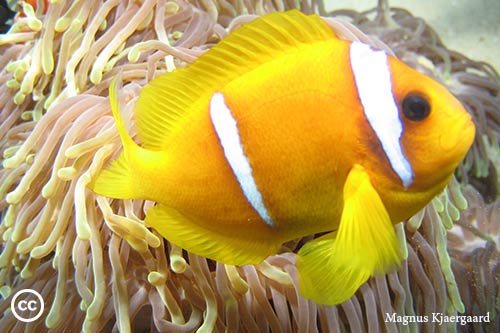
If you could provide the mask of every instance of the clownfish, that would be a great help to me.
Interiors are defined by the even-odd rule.
[[[402,63],[394,57],[360,42],[339,39],[320,17],[293,10],[268,14],[240,27],[188,66],[157,77],[142,89],[134,109],[134,123],[140,145],[129,136],[119,110],[116,82],[110,86],[110,102],[123,147],[120,156],[94,178],[89,186],[95,193],[113,198],[153,200],[157,204],[146,212],[145,222],[172,243],[191,252],[223,263],[235,265],[256,264],[276,253],[284,242],[308,235],[327,233],[302,246],[297,255],[300,294],[320,304],[337,304],[349,299],[368,278],[398,267],[404,259],[393,225],[414,215],[444,188],[471,145],[475,135],[475,128],[470,116],[456,98],[442,85]]]

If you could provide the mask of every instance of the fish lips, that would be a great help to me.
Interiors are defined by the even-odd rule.
[[[465,156],[465,155],[474,141],[475,133],[475,126],[470,116],[467,114],[467,118],[464,122],[462,118],[460,121],[455,122],[456,125],[443,131],[439,139],[440,145],[444,152],[448,154],[455,155],[458,157]]]

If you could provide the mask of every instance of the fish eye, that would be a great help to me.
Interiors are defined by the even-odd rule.
[[[430,105],[428,101],[422,96],[409,94],[404,99],[402,104],[403,108],[403,114],[409,119],[415,121],[419,121],[423,120],[429,116],[430,112]]]

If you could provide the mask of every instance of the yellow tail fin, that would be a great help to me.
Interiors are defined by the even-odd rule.
[[[297,262],[297,268],[299,272],[299,288],[304,297],[313,299],[320,304],[332,305],[341,303],[349,299],[367,279],[375,274],[384,274],[394,267],[399,266],[403,258],[392,222],[377,192],[372,186],[368,175],[362,166],[356,165],[349,173],[344,188],[344,206],[338,231],[323,236],[304,245],[298,253]]]
[[[117,91],[120,89],[121,79],[120,75],[112,80],[109,90],[109,97],[113,116],[124,148],[120,155],[108,168],[104,170],[89,184],[89,188],[95,192],[102,195],[114,198],[123,199],[130,199],[138,197],[134,193],[134,189],[132,183],[133,176],[130,168],[131,166],[130,161],[135,149],[140,149],[128,134],[123,118],[120,113],[119,101]]]

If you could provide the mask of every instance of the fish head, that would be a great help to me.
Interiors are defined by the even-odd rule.
[[[392,75],[394,97],[399,109],[403,130],[400,141],[403,150],[412,168],[414,178],[409,190],[418,191],[426,191],[433,188],[438,192],[444,187],[451,177],[455,169],[464,158],[474,140],[475,134],[475,127],[471,116],[457,98],[441,84],[427,76],[392,58],[390,64]]]

